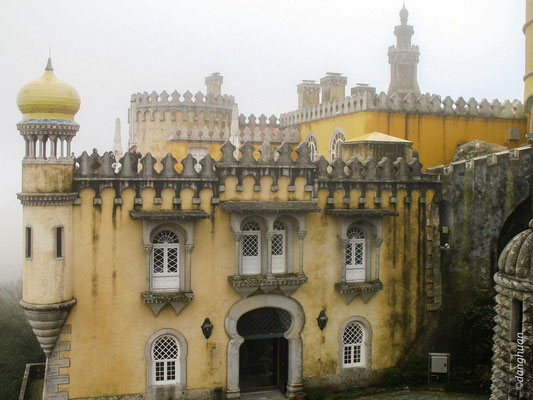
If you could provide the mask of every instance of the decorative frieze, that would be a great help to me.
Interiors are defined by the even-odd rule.
[[[279,294],[279,292],[288,297],[291,294],[303,284],[309,282],[307,277],[303,272],[296,274],[292,273],[286,274],[258,275],[249,276],[237,275],[228,277],[228,282],[244,299],[252,294],[266,294],[274,291]]]
[[[335,284],[335,290],[345,297],[346,304],[350,304],[353,299],[359,295],[360,295],[364,302],[367,303],[372,296],[379,291],[383,289],[383,285],[379,279],[375,281],[367,282],[342,282]]]
[[[61,206],[72,205],[78,197],[78,193],[17,193],[17,197],[21,202],[22,205],[27,206]]]
[[[162,292],[158,293],[154,292],[143,292],[141,295],[142,302],[150,307],[155,316],[157,316],[162,308],[168,304],[170,304],[176,313],[178,315],[184,307],[190,303],[194,299],[194,295],[192,291],[187,291],[183,292],[178,292],[166,293]]]

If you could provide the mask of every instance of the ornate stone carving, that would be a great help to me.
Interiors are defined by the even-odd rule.
[[[257,294],[275,292],[280,292],[287,297],[291,294],[303,284],[308,283],[308,278],[303,274],[297,274],[291,273],[289,274],[272,275],[268,276],[264,275],[242,276],[237,277],[233,276],[228,277],[228,280],[231,285],[244,299],[252,294]]]
[[[356,296],[360,295],[364,302],[366,304],[373,295],[383,289],[383,284],[379,280],[368,282],[343,282],[335,284],[335,290],[345,297],[346,304],[350,304],[350,303]]]
[[[194,294],[191,292],[181,292],[165,293],[147,292],[143,292],[141,295],[142,302],[150,307],[156,317],[165,305],[170,304],[176,313],[178,315],[184,307],[190,303],[194,298]]]

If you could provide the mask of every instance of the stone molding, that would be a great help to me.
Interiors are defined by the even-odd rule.
[[[496,284],[508,289],[516,291],[525,292],[533,292],[533,282],[532,282],[507,275],[501,272],[497,272],[494,276],[494,280]]]
[[[489,103],[488,99],[483,99],[479,102],[472,97],[467,101],[460,97],[454,101],[449,95],[443,99],[437,95],[426,94],[418,95],[409,94],[402,98],[396,94],[388,95],[383,91],[378,95],[369,90],[355,95],[286,113],[280,114],[280,127],[287,127],[318,120],[365,111],[376,111],[444,115],[464,116],[490,118],[524,119],[524,106],[519,100],[506,100],[502,103],[496,99]]]
[[[210,217],[205,211],[199,210],[158,210],[152,211],[130,210],[130,217],[135,220],[138,219],[142,219],[158,221],[166,221],[170,220],[185,221],[199,219],[205,219]]]
[[[20,132],[21,135],[44,135],[71,136],[75,136],[80,127],[76,122],[63,120],[43,119],[29,119],[17,123],[17,128]]]
[[[155,316],[157,316],[163,307],[170,304],[176,313],[177,316],[184,307],[194,300],[194,295],[192,291],[188,292],[183,291],[181,292],[143,292],[141,295],[142,302],[150,307]]]
[[[275,290],[278,295],[280,291],[285,296],[289,296],[303,284],[308,283],[308,277],[303,273],[286,273],[288,274],[256,275],[246,275],[232,276],[228,277],[228,281],[233,288],[240,294],[243,299],[253,294],[264,294],[274,292]]]
[[[364,302],[366,304],[378,291],[383,290],[383,285],[379,279],[375,281],[367,282],[341,282],[335,284],[335,290],[344,296],[346,304],[350,304],[352,300],[356,297],[360,295]]]
[[[72,205],[78,197],[78,193],[17,193],[17,197],[21,202],[22,206],[61,206]]]
[[[225,212],[229,214],[244,214],[259,213],[263,214],[268,213],[282,214],[284,213],[295,214],[320,212],[320,209],[317,205],[310,201],[225,201],[220,203],[220,208]]]
[[[38,304],[28,303],[22,300],[19,303],[22,308],[43,351],[47,357],[51,354],[56,345],[58,337],[71,309],[76,303],[76,298],[71,300],[52,304]]]

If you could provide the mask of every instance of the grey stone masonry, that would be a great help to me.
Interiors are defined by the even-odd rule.
[[[60,357],[60,352],[70,351],[70,342],[60,340],[55,346],[53,351],[47,358],[47,362],[45,375],[44,392],[43,400],[69,400],[68,392],[59,391],[59,385],[65,385],[69,383],[69,376],[60,373],[60,368],[70,366],[70,358]],[[71,334],[71,329],[70,325],[65,325],[60,333],[65,334]]]

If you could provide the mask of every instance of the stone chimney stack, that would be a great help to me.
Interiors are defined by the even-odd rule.
[[[223,76],[219,74],[221,73],[216,72],[205,78],[205,83],[207,87],[207,96],[214,98],[221,95],[221,88],[223,81]]]
[[[313,80],[303,80],[302,83],[297,85],[298,101],[298,109],[314,106],[319,104],[319,98],[321,86]]]
[[[322,103],[326,103],[334,100],[344,98],[345,96],[345,89],[347,82],[347,78],[343,76],[339,73],[328,72],[325,77],[321,78],[320,82],[322,89]]]

